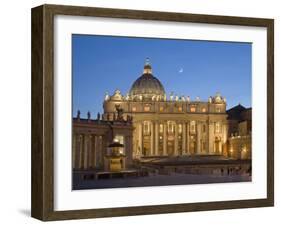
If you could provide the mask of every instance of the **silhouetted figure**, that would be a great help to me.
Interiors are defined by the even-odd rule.
[[[91,114],[89,110],[87,113],[87,119],[90,120],[91,118]]]
[[[77,112],[77,120],[80,120],[80,115],[81,113],[79,109]]]

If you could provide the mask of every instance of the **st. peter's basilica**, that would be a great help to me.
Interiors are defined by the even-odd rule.
[[[142,74],[133,83],[128,93],[124,95],[117,89],[111,95],[106,93],[103,104],[103,113],[98,115],[96,119],[91,119],[90,112],[87,119],[80,118],[80,112],[73,119],[73,168],[78,169],[101,168],[105,170],[110,170],[110,147],[115,143],[119,143],[122,148],[122,158],[120,169],[129,168],[135,159],[154,157],[164,157],[168,158],[178,156],[224,156],[233,159],[251,159],[251,108],[245,108],[239,104],[235,107],[227,111],[226,108],[227,103],[225,98],[218,93],[212,96],[206,97],[205,101],[198,98],[192,99],[188,96],[183,95],[167,94],[164,87],[160,81],[154,76],[150,62],[146,60]]]

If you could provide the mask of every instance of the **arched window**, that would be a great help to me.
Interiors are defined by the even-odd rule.
[[[190,108],[190,112],[196,112],[196,107],[195,106],[191,106]]]

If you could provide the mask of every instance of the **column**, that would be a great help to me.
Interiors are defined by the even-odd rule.
[[[187,127],[186,130],[186,134],[187,132],[186,137],[186,145],[187,149],[185,150],[187,150],[187,154],[190,154],[190,149],[189,151],[190,147],[190,134],[189,136],[190,132],[190,124],[188,120],[186,127]]]
[[[174,146],[174,155],[177,156],[178,156],[178,125],[176,122],[175,127],[175,136],[174,143],[175,141]]]
[[[73,132],[72,139],[72,169],[76,168],[75,167],[76,159],[76,136]]]
[[[223,135],[222,133],[223,140],[224,145],[227,141],[227,137],[228,133],[227,123],[226,122],[222,122],[223,126],[223,131],[222,129]]]
[[[80,135],[76,134],[75,133],[75,137],[74,135],[76,142],[74,143],[76,143],[74,148],[75,150],[75,163],[74,168],[77,169],[79,168],[79,164],[80,158],[79,160],[80,154]]]
[[[164,128],[163,133],[163,154],[164,156],[167,155],[167,122],[164,122],[163,125]]]
[[[154,155],[154,122],[153,121],[149,124],[151,125],[150,138],[150,152],[149,154],[150,156]]]
[[[82,133],[79,137],[79,145],[80,143],[79,148],[79,163],[78,167],[80,170],[83,166],[83,156],[84,152],[83,147],[84,142],[83,141],[83,137],[84,137]]]
[[[100,141],[100,145],[101,159],[101,166],[105,167],[104,166],[104,163],[105,151],[107,147],[106,148],[106,144],[105,135],[101,135],[100,138],[101,138]]]
[[[88,168],[92,168],[93,167],[92,164],[92,135],[89,135],[88,138],[88,155],[87,162]]]
[[[94,135],[92,135],[91,144],[91,153],[92,151],[91,166],[94,168],[96,165],[96,152],[95,154],[96,150],[95,148],[96,140],[96,136]]]
[[[214,124],[213,122],[209,122],[208,128],[209,132],[209,153],[212,154],[214,153]]]
[[[201,127],[199,120],[198,122],[197,120],[196,125],[196,129],[197,127],[196,133],[197,137],[196,135],[197,138],[196,143],[196,149],[197,149],[196,153],[199,154],[200,154],[201,150],[200,151],[201,145],[200,146],[201,135],[200,127]]]
[[[185,155],[186,153],[186,122],[183,122],[182,127],[182,155]]]
[[[139,123],[138,126],[139,129],[138,134],[138,152],[141,157],[142,155],[142,123]]]
[[[206,141],[206,153],[209,154],[210,153],[209,138],[209,121],[208,120],[204,123],[206,123],[206,138],[207,136]]]
[[[97,134],[95,137],[95,166],[98,167],[99,167],[100,163],[100,156],[99,151],[100,153],[99,146],[99,137]]]
[[[158,156],[159,155],[158,151],[159,139],[159,124],[157,121],[155,124],[155,155]]]
[[[224,155],[227,155],[227,142],[228,130],[228,126],[226,122],[223,122],[223,145],[222,143],[223,147],[223,151],[222,149]]]
[[[101,164],[101,160],[100,145],[100,137],[98,134],[96,137],[96,155],[97,157],[96,162],[96,166],[99,167],[101,166],[100,162]]]
[[[132,138],[134,137],[130,136],[126,136],[126,146],[125,144],[126,150],[125,149],[126,158],[125,167],[127,167],[131,165],[132,163],[133,149]]]
[[[84,150],[84,154],[83,159],[84,157],[83,164],[83,168],[86,169],[87,169],[88,165],[87,162],[88,164],[88,146],[87,148],[88,135],[85,134],[84,137],[84,142],[83,140],[84,144],[83,143]]]

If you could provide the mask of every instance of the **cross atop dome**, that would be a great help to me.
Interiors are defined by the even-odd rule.
[[[144,69],[143,74],[152,74],[152,69],[149,58],[147,57],[145,61]]]
[[[150,59],[147,57],[145,61],[145,65],[150,65]]]

